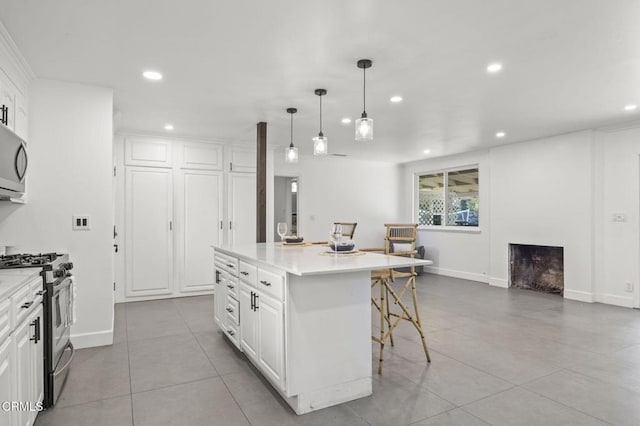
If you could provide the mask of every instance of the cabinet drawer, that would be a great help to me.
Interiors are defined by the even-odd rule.
[[[240,343],[238,328],[236,325],[231,322],[228,321],[226,325],[225,324],[225,328],[224,332],[234,345],[239,349],[240,349]]]
[[[0,346],[2,343],[11,332],[11,303],[9,299],[6,299],[0,302]]]
[[[239,261],[239,278],[244,282],[250,285],[255,288],[257,285],[257,270],[256,266],[250,264],[242,261]]]
[[[238,298],[238,290],[239,292],[238,280],[236,277],[230,276],[228,275],[226,280],[227,291],[228,295],[232,297],[237,300]]]
[[[42,295],[43,287],[43,283],[41,278],[38,278],[31,283],[29,287],[30,287],[30,292],[34,297],[34,298],[40,295]]]
[[[227,302],[225,308],[226,314],[229,320],[228,323],[233,323],[239,325],[239,301],[229,296],[228,295]]]
[[[216,254],[215,261],[216,266],[226,271],[230,274],[237,277],[238,275],[238,259],[228,256],[220,254]]]
[[[270,295],[278,300],[282,301],[284,292],[284,276],[280,274],[275,273],[261,269],[258,269],[258,289],[265,293]]]
[[[23,287],[11,297],[12,313],[13,320],[12,325],[13,328],[22,322],[27,316],[29,312],[29,309],[33,303],[34,296],[30,291],[30,287],[27,285]]]

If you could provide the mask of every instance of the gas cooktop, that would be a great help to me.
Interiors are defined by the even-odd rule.
[[[19,268],[36,267],[51,264],[63,255],[56,253],[41,253],[39,254],[13,254],[0,256],[0,269]]]

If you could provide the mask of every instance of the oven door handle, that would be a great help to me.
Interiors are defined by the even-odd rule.
[[[54,372],[54,376],[57,376],[60,372],[64,371],[68,368],[72,361],[74,357],[75,352],[75,348],[71,342],[70,341],[68,347],[72,348],[71,349],[71,354],[69,358],[63,367],[59,368],[57,372]]]

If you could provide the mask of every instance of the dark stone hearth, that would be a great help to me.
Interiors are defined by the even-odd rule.
[[[563,251],[562,247],[510,244],[509,246],[510,258],[510,286],[544,292],[552,293],[563,294],[564,284],[564,272]]]

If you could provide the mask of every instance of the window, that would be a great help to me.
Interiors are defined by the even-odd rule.
[[[417,218],[419,226],[479,226],[479,176],[478,167],[443,171],[418,175],[418,204]]]

